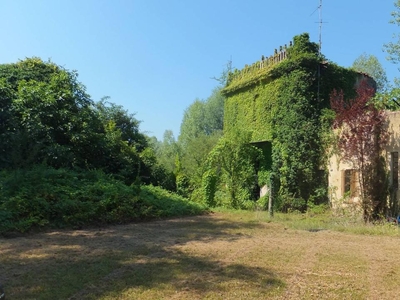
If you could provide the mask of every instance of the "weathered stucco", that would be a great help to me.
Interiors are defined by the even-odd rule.
[[[349,193],[345,193],[344,187],[345,181],[345,170],[355,169],[351,164],[341,161],[338,154],[334,154],[330,159],[328,164],[329,178],[329,197],[333,208],[351,206],[349,205],[358,206],[359,202],[359,193],[360,187],[357,179],[354,183],[356,190],[353,194]],[[393,187],[394,169],[392,158],[392,153],[396,152],[400,154],[400,111],[396,111],[394,112],[386,112],[389,138],[382,154],[384,156],[388,173],[389,193],[389,201],[391,196],[394,201],[397,208],[396,214],[398,211],[400,197],[399,188]],[[400,175],[397,167],[397,176],[400,176]]]

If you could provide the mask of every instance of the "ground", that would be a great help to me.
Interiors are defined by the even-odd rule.
[[[208,215],[135,224],[112,226],[100,229],[50,231],[9,238],[0,238],[0,282],[4,285],[8,299],[237,299],[392,299],[399,295],[400,270],[399,237],[362,235],[325,230],[299,230],[288,228],[285,224],[269,220],[263,213],[213,213]]]

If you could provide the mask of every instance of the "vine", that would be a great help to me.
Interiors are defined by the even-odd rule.
[[[270,152],[262,151],[264,158],[258,169],[258,184],[266,184],[271,177],[277,198],[277,207],[284,210],[291,209],[303,210],[307,208],[309,200],[317,204],[324,201],[324,193],[320,193],[326,184],[326,170],[324,174],[327,144],[331,122],[333,118],[330,112],[329,96],[333,89],[344,90],[347,97],[353,97],[355,83],[361,75],[356,72],[326,61],[318,52],[318,45],[309,41],[309,34],[302,34],[294,38],[294,45],[287,50],[287,58],[277,63],[264,68],[249,68],[240,76],[231,76],[226,87],[222,91],[226,98],[225,104],[224,127],[225,134],[237,131],[250,132],[252,142],[269,141],[272,146]]]

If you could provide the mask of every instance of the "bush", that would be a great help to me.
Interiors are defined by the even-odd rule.
[[[206,208],[190,202],[184,198],[155,187],[140,186],[136,184],[129,186],[111,176],[99,171],[74,171],[62,169],[55,169],[44,166],[37,166],[32,169],[0,172],[0,234],[11,231],[25,232],[33,228],[41,228],[46,227],[55,228],[70,227],[75,228],[87,225],[118,224],[138,220],[145,218],[176,216],[200,213]]]
[[[163,217],[176,216],[195,215],[200,214],[207,210],[206,206],[198,203],[193,202],[177,194],[161,189],[161,188],[149,185],[150,186],[142,186],[140,193],[140,200],[141,204],[144,209],[142,212],[142,217]]]

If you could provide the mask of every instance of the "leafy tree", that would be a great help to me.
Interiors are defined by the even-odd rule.
[[[141,172],[146,170],[139,154],[147,148],[147,141],[145,136],[139,132],[139,122],[120,106],[106,102],[107,98],[95,104],[86,92],[85,87],[77,80],[78,74],[74,71],[69,71],[51,62],[44,62],[38,58],[30,58],[14,64],[0,65],[0,99],[2,106],[0,117],[0,149],[1,155],[0,168],[14,169],[27,167],[37,164],[45,164],[57,168],[102,169],[106,172],[120,176],[128,183],[134,182],[137,176],[142,176]]]
[[[67,166],[76,166],[83,167],[90,162],[90,158],[98,157],[100,153],[96,153],[101,131],[101,123],[97,120],[92,108],[93,103],[85,91],[84,86],[77,81],[77,73],[67,71],[50,62],[46,63],[37,58],[31,58],[14,64],[0,65],[0,77],[3,91],[8,91],[7,98],[2,100],[7,103],[4,107],[8,109],[4,113],[8,119],[3,119],[1,133],[1,144],[6,145],[8,151],[3,153],[5,158],[2,167],[15,167],[45,162],[56,167]],[[90,134],[97,131],[97,135]]]
[[[377,85],[377,92],[383,92],[387,89],[388,81],[386,74],[386,72],[383,68],[376,56],[372,55],[368,55],[364,53],[358,57],[354,62],[352,66],[353,69],[359,72],[365,73],[371,76],[375,81]]]
[[[179,147],[177,143],[171,130],[165,130],[163,141],[158,141],[156,137],[148,138],[149,147],[144,151],[146,155],[147,166],[150,167],[149,175],[148,177],[153,185],[159,185],[168,190],[172,191],[176,191],[176,171],[175,160],[178,155],[179,157]]]
[[[384,214],[386,207],[386,188],[384,162],[380,156],[382,149],[386,142],[388,134],[385,128],[385,116],[384,112],[377,109],[370,101],[374,94],[374,90],[364,80],[357,89],[357,97],[349,101],[345,100],[343,92],[334,91],[331,95],[331,104],[332,108],[336,113],[336,117],[333,124],[334,129],[338,129],[338,149],[342,159],[346,162],[352,164],[355,169],[359,170],[360,194],[363,211],[364,220],[367,222],[378,219]]]
[[[176,160],[180,166],[179,170],[176,169],[177,181],[177,189],[183,191],[186,196],[193,191],[200,188],[202,184],[203,171],[205,173],[205,164],[208,155],[222,135],[224,108],[224,98],[221,93],[221,87],[217,87],[205,101],[197,100],[188,107],[185,111],[181,126],[180,134],[178,139],[179,153],[177,153]]]
[[[212,94],[206,101],[196,100],[185,110],[183,119],[181,124],[180,131],[179,142],[184,148],[190,140],[196,138],[202,134],[209,135],[216,131],[223,129],[224,99],[220,92],[221,88],[216,88],[212,93]]]
[[[147,147],[147,140],[145,136],[139,130],[140,121],[137,120],[134,116],[134,114],[131,114],[121,106],[111,102],[109,102],[110,97],[104,97],[100,102],[95,103],[95,107],[99,114],[103,124],[106,124],[111,121],[115,122],[115,126],[121,131],[121,138],[128,143],[129,146],[134,146],[138,151],[142,151],[143,149]]]
[[[389,55],[388,60],[396,64],[400,63],[400,34],[394,34],[393,36],[394,42],[388,42],[390,43],[384,45],[384,48]],[[400,0],[396,0],[394,4],[395,8],[395,9],[391,14],[392,18],[393,19],[389,22],[395,25],[400,25]]]
[[[398,87],[392,87],[384,92],[378,93],[374,96],[372,100],[371,100],[377,108],[395,111],[400,109],[400,88]]]
[[[158,144],[157,153],[158,159],[163,166],[171,173],[176,173],[176,159],[181,156],[181,150],[180,146],[177,142],[172,131],[167,129],[164,133],[162,142]]]
[[[222,131],[216,131],[209,135],[202,134],[195,138],[190,141],[186,146],[185,151],[182,156],[182,165],[184,173],[190,174],[190,180],[194,187],[199,187],[201,184],[203,174],[205,170],[205,163],[207,159],[210,152],[218,142],[218,141],[222,136]]]

